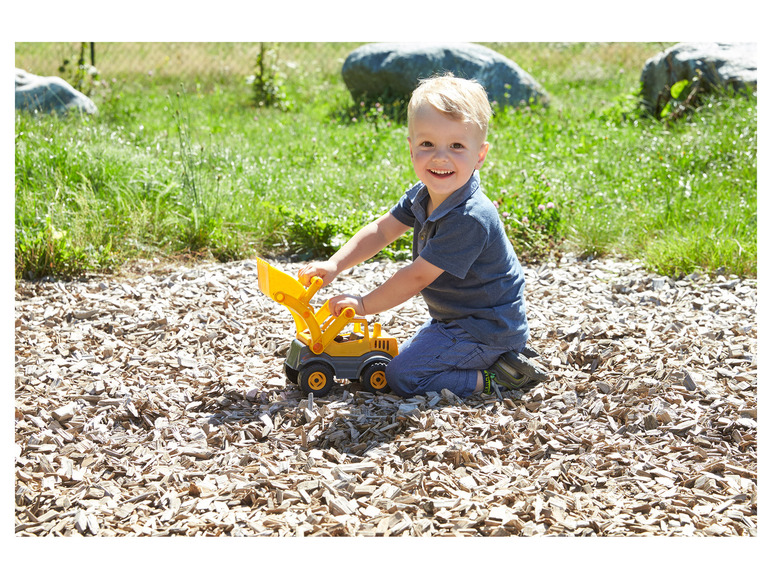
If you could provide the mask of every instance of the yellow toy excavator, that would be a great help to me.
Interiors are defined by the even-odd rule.
[[[389,361],[398,354],[397,340],[383,331],[379,323],[372,324],[372,333],[365,317],[357,317],[353,308],[346,308],[337,316],[333,315],[327,301],[315,312],[309,301],[322,285],[321,277],[313,277],[307,289],[297,280],[258,257],[257,262],[258,286],[263,294],[288,308],[292,315],[296,326],[296,333],[284,364],[285,373],[290,382],[298,384],[304,393],[322,397],[328,394],[335,383],[335,377],[361,383],[365,390],[372,392],[389,391],[384,370]],[[351,331],[342,331],[351,323]]]

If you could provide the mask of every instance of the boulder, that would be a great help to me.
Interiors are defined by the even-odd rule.
[[[44,77],[32,74],[17,68],[15,74],[15,109],[45,113],[54,112],[62,114],[72,110],[79,110],[85,113],[94,114],[98,111],[93,101],[62,79],[54,76]]]
[[[755,43],[726,43],[705,42],[701,43],[680,43],[647,60],[641,73],[642,98],[646,107],[651,111],[655,111],[660,93],[681,80],[691,80],[699,71],[702,75],[705,87],[714,87],[740,89],[748,87],[754,89],[757,85],[757,51]]]
[[[414,43],[374,43],[361,46],[349,54],[342,67],[343,80],[355,101],[383,98],[408,98],[421,79],[451,71],[457,77],[475,79],[484,86],[491,101],[503,106],[517,106],[533,99],[544,104],[548,104],[549,98],[537,81],[510,59],[484,46],[468,43],[438,44]]]

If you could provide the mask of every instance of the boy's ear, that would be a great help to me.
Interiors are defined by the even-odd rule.
[[[478,154],[478,161],[475,166],[475,169],[479,170],[482,166],[484,162],[490,147],[490,142],[484,142],[481,147]]]

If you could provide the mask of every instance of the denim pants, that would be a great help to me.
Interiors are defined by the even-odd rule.
[[[480,343],[454,322],[446,323],[430,320],[418,329],[417,333],[403,344],[398,355],[390,361],[386,369],[386,378],[392,392],[405,398],[433,391],[449,390],[462,399],[472,395],[476,386],[478,372],[489,368],[507,349],[494,348]]]

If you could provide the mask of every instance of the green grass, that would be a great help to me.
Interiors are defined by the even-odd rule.
[[[255,107],[246,80],[257,48],[238,44],[177,46],[180,56],[151,61],[173,46],[99,45],[101,81],[85,85],[100,110],[98,116],[57,118],[16,114],[16,278],[70,275],[93,269],[108,269],[134,257],[194,254],[226,260],[281,253],[304,258],[326,256],[361,225],[387,210],[415,180],[408,157],[404,122],[352,101],[339,74],[342,61],[355,44],[282,44],[275,48],[287,109]],[[490,129],[491,150],[482,173],[486,193],[495,200],[523,261],[536,262],[555,252],[571,251],[588,256],[615,255],[640,259],[657,272],[678,277],[698,270],[756,276],[756,97],[752,95],[712,95],[678,122],[667,123],[637,114],[634,99],[643,62],[667,44],[496,44],[491,46],[514,60],[541,82],[552,99],[550,107],[497,110]],[[61,45],[17,44],[17,65],[38,74],[54,74],[66,51]],[[406,257],[410,242],[405,236],[386,254]],[[202,62],[201,69],[182,69],[182,63]]]

